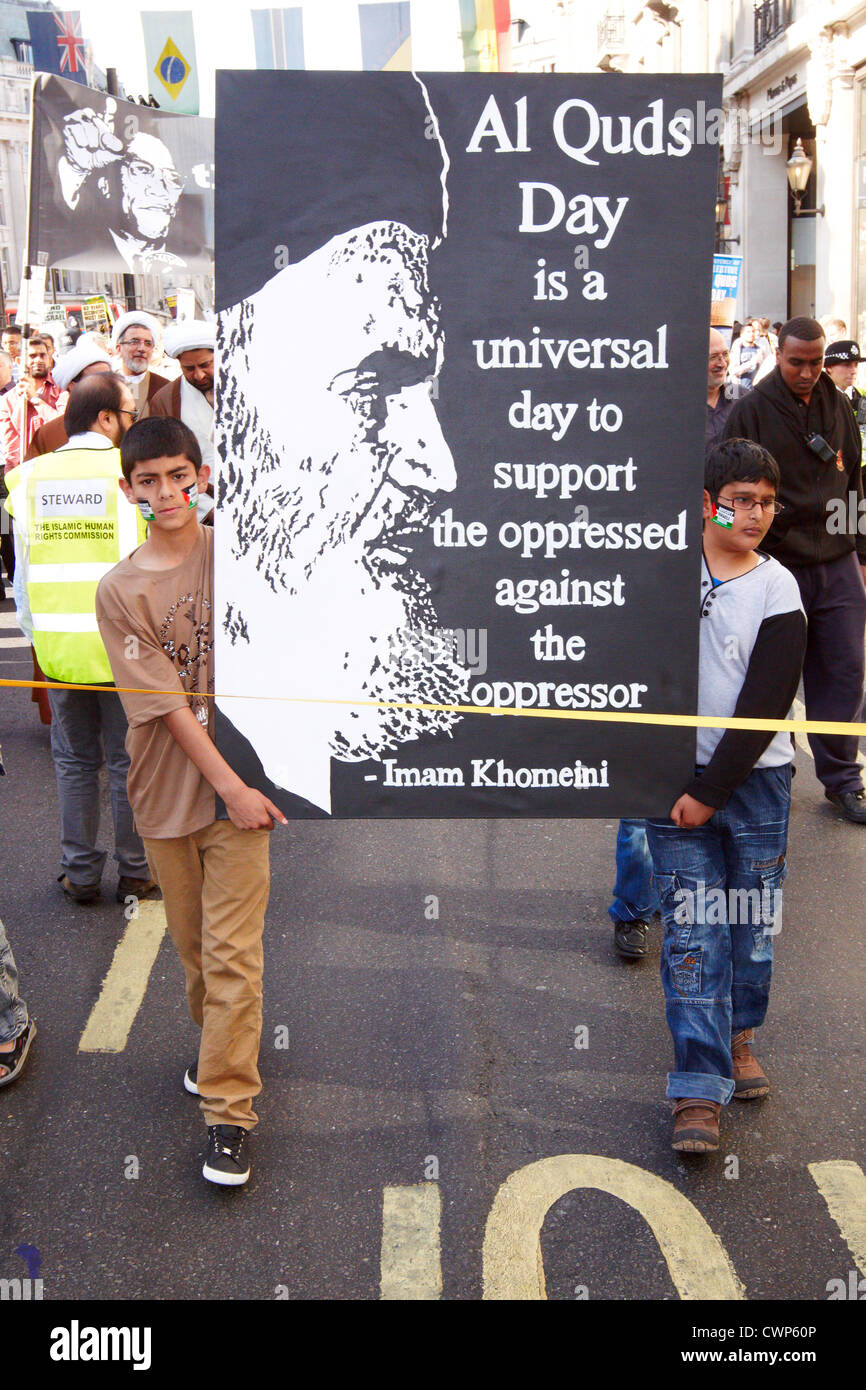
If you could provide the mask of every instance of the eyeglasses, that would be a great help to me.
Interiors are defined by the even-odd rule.
[[[159,182],[167,192],[180,194],[185,186],[185,178],[174,169],[158,169],[148,162],[140,159],[133,159],[126,162],[126,167],[132,177],[144,180],[151,180]]]
[[[124,337],[119,340],[119,345],[125,346],[138,347],[149,349],[153,349],[154,344],[152,339],[146,339],[138,337],[132,338]]]
[[[123,408],[119,408],[115,413],[130,415],[134,423],[136,421],[139,415],[139,411],[137,409],[131,411]]]
[[[772,510],[772,515],[779,515],[784,509],[783,505],[773,499],[759,499],[743,495],[739,495],[729,498],[718,496],[717,501],[733,507],[735,511],[749,512],[753,510],[757,505],[764,511]]]

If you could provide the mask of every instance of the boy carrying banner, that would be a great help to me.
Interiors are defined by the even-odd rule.
[[[262,1015],[262,935],[269,890],[269,833],[275,821],[288,824],[280,811],[265,796],[243,783],[218,752],[213,741],[213,534],[198,524],[197,497],[209,478],[194,434],[177,419],[150,418],[131,427],[120,451],[124,493],[148,522],[148,540],[100,581],[95,610],[117,687],[136,692],[120,694],[129,720],[129,798],[152,872],[162,889],[168,929],[184,965],[189,1012],[202,1031],[198,1060],[184,1075],[185,1089],[203,1097],[201,1106],[210,1133],[203,1174],[210,1182],[233,1186],[245,1183],[250,1175],[245,1136],[258,1120],[251,1103],[262,1088],[257,1065]],[[216,796],[224,802],[226,818],[218,818]]]
[[[697,773],[673,806],[669,818],[646,823],[664,925],[661,968],[668,1024],[674,1041],[675,1070],[668,1074],[667,1096],[675,1102],[672,1147],[677,1150],[704,1152],[718,1148],[720,1108],[732,1098],[747,1100],[767,1095],[770,1085],[749,1045],[767,1010],[772,964],[772,942],[781,925],[781,886],[785,876],[793,749],[789,733],[700,727],[697,732]],[[778,510],[779,468],[769,452],[750,440],[732,439],[716,447],[707,458],[705,475],[698,714],[771,720],[786,719],[798,686],[806,644],[806,623],[795,578],[776,561],[756,551]]]

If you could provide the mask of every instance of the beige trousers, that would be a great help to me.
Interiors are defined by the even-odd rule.
[[[186,975],[186,994],[191,1016],[201,1030],[197,1083],[203,1099],[201,1105],[207,1125],[231,1124],[252,1130],[258,1119],[251,1103],[262,1087],[257,1064],[262,1024],[263,928],[269,893],[269,830],[242,831],[222,819],[188,836],[166,839],[144,839],[148,863],[162,891],[168,928]]]

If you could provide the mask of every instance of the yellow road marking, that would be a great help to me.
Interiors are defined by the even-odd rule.
[[[145,900],[138,904],[138,916],[130,920],[116,948],[112,962],[79,1044],[79,1051],[116,1053],[124,1050],[131,1028],[144,997],[150,974],[166,929],[164,906],[162,902]]]
[[[831,1216],[837,1225],[862,1275],[866,1275],[866,1177],[857,1162],[846,1160],[811,1163],[807,1168],[826,1203]]]
[[[383,1218],[381,1256],[381,1299],[391,1301],[404,1300],[427,1301],[440,1299],[442,1291],[440,1236],[441,1199],[438,1184],[432,1180],[413,1186],[386,1186],[383,1190]]]
[[[692,1203],[667,1181],[625,1161],[594,1155],[558,1155],[530,1164],[511,1174],[498,1190],[487,1221],[483,1250],[483,1299],[488,1300],[542,1300],[547,1297],[540,1243],[541,1228],[548,1210],[566,1193],[586,1187],[606,1192],[629,1204],[647,1221],[659,1245],[681,1300],[742,1300],[746,1293],[721,1242]]]

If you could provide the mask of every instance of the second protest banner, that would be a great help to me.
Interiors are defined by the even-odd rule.
[[[211,273],[213,256],[213,122],[203,118],[171,115],[119,99],[56,77],[37,74],[34,84],[28,259],[32,265],[152,274],[170,271]]]
[[[221,72],[218,76],[216,229],[220,364],[217,431],[219,523],[215,530],[218,741],[240,773],[296,816],[599,816],[665,814],[694,771],[695,729],[573,720],[572,713],[694,713],[697,693],[698,589],[707,342],[718,149],[712,111],[721,89],[714,78]],[[524,712],[516,717],[473,712],[491,706]]]

